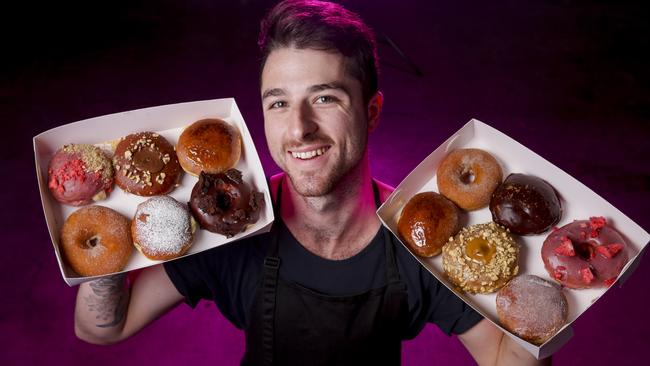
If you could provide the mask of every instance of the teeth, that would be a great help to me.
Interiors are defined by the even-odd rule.
[[[306,152],[292,152],[292,156],[295,158],[304,159],[308,159],[313,158],[313,157],[322,155],[328,148],[320,148],[315,150]]]

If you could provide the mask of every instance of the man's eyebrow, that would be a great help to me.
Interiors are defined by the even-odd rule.
[[[336,82],[331,82],[333,83],[327,83],[314,85],[308,88],[308,91],[311,93],[334,89],[339,90],[343,92],[348,95],[350,95],[350,94],[347,87],[340,83]]]
[[[262,100],[267,99],[265,98],[276,96],[280,96],[285,95],[285,91],[283,89],[279,88],[274,88],[272,89],[268,89],[263,92],[262,96]]]

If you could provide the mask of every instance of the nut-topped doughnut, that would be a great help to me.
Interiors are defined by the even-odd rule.
[[[516,277],[498,291],[496,299],[497,314],[502,325],[516,335],[525,340],[538,345],[543,343],[555,335],[567,321],[568,313],[568,303],[560,287],[556,284],[533,275],[522,275]]]
[[[484,150],[471,148],[454,150],[445,157],[437,169],[437,182],[440,193],[455,203],[461,208],[467,210],[475,210],[487,206],[493,191],[501,183],[503,175],[501,167],[495,158]]]
[[[443,247],[442,254],[443,268],[447,276],[453,284],[462,290],[471,293],[488,293],[496,291],[518,273],[518,257],[519,249],[517,244],[507,230],[492,221],[488,223],[472,225],[464,228],[457,234]]]
[[[628,261],[628,245],[621,235],[607,223],[604,217],[592,217],[588,220],[581,220],[575,221],[551,232],[542,245],[541,253],[546,269],[550,276],[566,287],[576,289],[609,286],[615,282],[621,271]]]
[[[104,199],[112,189],[114,172],[109,158],[96,146],[85,144],[67,144],[57,151],[50,162],[48,168],[48,187],[56,200],[62,203],[77,206]]]
[[[195,228],[193,221],[186,205],[179,202],[169,196],[164,195],[150,198],[138,205],[131,226],[131,230],[134,246],[149,259],[158,260],[169,260],[182,255],[192,246]]]
[[[182,172],[180,165],[173,146],[162,136],[153,132],[139,132],[125,137],[117,144],[113,161],[116,172],[116,184],[126,192],[142,196],[149,196],[165,194],[173,190],[179,182]]]
[[[431,257],[439,254],[449,238],[458,232],[460,226],[458,208],[449,200],[440,194],[433,192],[421,192],[412,197],[403,208],[398,223],[398,232],[401,238],[410,249],[418,255],[424,257]]]

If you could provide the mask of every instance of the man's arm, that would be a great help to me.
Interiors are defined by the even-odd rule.
[[[462,342],[479,365],[516,365],[520,366],[535,365],[551,365],[551,357],[541,360],[537,360],[527,351],[519,345],[495,326],[488,319],[484,319],[464,333],[458,336],[461,342]]]
[[[167,275],[162,265],[157,265],[144,269],[134,281],[131,287],[127,287],[126,274],[116,275],[81,284],[78,291],[75,312],[75,333],[81,339],[91,343],[100,344],[111,344],[129,337],[182,301],[183,297],[176,289]]]

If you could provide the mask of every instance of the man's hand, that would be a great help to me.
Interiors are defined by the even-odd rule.
[[[506,335],[487,319],[484,319],[469,330],[458,336],[461,342],[462,342],[479,365],[515,365],[519,366],[536,365],[551,365],[551,357],[542,360],[538,360],[531,354]]]

